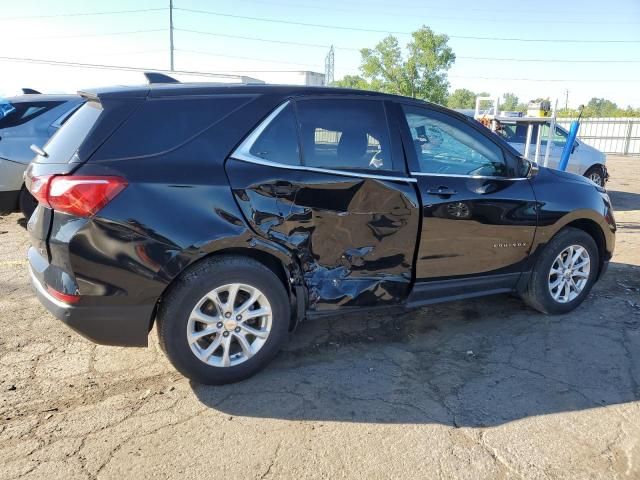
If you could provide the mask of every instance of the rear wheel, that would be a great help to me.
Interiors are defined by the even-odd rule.
[[[562,230],[549,242],[540,256],[533,271],[523,298],[528,305],[546,314],[557,314],[566,313],[576,308],[585,299],[597,278],[599,261],[598,249],[592,237],[584,231],[570,227]]]
[[[584,176],[588,178],[599,186],[605,187],[605,175],[604,170],[601,166],[598,165],[591,167],[585,172]]]
[[[23,215],[27,220],[30,218],[38,204],[37,200],[33,197],[27,189],[23,186],[20,192],[19,197],[19,208]]]
[[[177,370],[194,381],[206,384],[220,384],[231,383],[249,377],[267,365],[275,356],[287,337],[290,314],[289,300],[285,289],[278,277],[269,269],[255,260],[243,257],[225,256],[205,261],[182,277],[162,302],[158,315],[158,331],[161,346]]]

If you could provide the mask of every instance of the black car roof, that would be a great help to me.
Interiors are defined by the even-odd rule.
[[[110,98],[135,98],[226,94],[269,94],[286,96],[309,95],[340,95],[371,96],[409,100],[414,100],[407,97],[385,93],[346,88],[314,86],[279,85],[268,84],[206,83],[175,83],[173,84],[156,84],[136,86],[119,86],[85,90],[77,93],[85,97],[101,99]]]

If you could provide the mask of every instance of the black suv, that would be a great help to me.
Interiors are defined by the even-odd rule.
[[[483,126],[443,107],[399,96],[342,89],[275,86],[174,84],[99,90],[81,93],[87,101],[49,142],[28,169],[27,184],[40,203],[29,223],[32,245],[28,253],[32,280],[41,302],[60,319],[91,340],[102,344],[144,346],[155,320],[161,345],[178,371],[200,383],[222,384],[250,376],[269,362],[301,319],[375,307],[402,308],[505,292],[518,292],[534,309],[551,314],[567,312],[578,306],[605,270],[614,248],[615,223],[609,198],[603,189],[581,176],[537,167]]]

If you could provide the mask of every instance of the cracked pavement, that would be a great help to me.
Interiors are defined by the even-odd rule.
[[[619,226],[616,255],[608,273],[577,312],[549,318],[527,308],[516,298],[501,296],[437,305],[411,312],[332,317],[303,324],[273,364],[252,379],[222,388],[191,384],[175,372],[159,350],[154,330],[149,349],[104,347],[91,344],[48,314],[37,302],[28,285],[25,256],[28,240],[18,214],[0,218],[0,479],[29,478],[67,479],[156,478],[465,478],[473,479],[532,478],[640,479],[640,158],[609,157],[612,180],[609,186]]]

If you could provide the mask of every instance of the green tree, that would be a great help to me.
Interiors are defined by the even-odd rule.
[[[602,98],[597,98],[593,97],[588,103],[585,107],[585,115],[593,117],[601,117],[620,116],[620,110],[617,105],[613,102],[609,100]]]
[[[454,109],[471,109],[475,108],[476,97],[486,97],[491,96],[486,92],[481,92],[477,93],[470,90],[464,88],[456,89],[456,90],[448,96],[447,101],[447,107]]]
[[[366,48],[361,50],[361,76],[348,76],[337,82],[336,85],[364,88],[423,99],[439,103],[445,103],[449,86],[447,72],[455,60],[455,54],[447,44],[448,36],[435,34],[429,27],[424,26],[412,34],[412,40],[407,44],[405,57],[397,38],[391,35],[386,37],[372,49]]]
[[[447,99],[447,105],[449,108],[468,109],[475,108],[475,100],[477,95],[472,91],[464,88],[460,88],[455,90]]]
[[[333,82],[333,86],[341,87],[345,88],[366,89],[370,88],[368,83],[365,79],[358,75],[345,75],[342,79]]]
[[[505,111],[519,111],[518,106],[519,108],[519,97],[512,93],[505,93],[503,96],[503,100],[501,104],[501,109]]]

